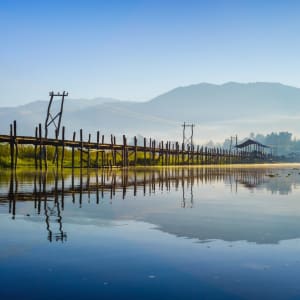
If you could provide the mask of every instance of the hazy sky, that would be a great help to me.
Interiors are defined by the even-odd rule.
[[[222,83],[228,81],[276,81],[300,87],[300,1],[277,0],[213,0],[199,1],[181,0],[62,0],[58,1],[0,0],[0,106],[16,105],[39,99],[48,99],[49,90],[67,90],[72,98],[106,96],[134,100],[145,100],[178,86],[202,82]]]

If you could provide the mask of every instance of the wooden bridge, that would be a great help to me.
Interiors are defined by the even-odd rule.
[[[0,135],[0,143],[6,143],[10,145],[10,165],[12,169],[16,168],[18,163],[19,145],[30,145],[34,146],[34,160],[36,169],[48,169],[47,151],[48,147],[55,147],[55,156],[53,160],[56,167],[66,168],[65,161],[65,149],[71,150],[71,162],[68,167],[90,168],[123,167],[142,165],[157,165],[168,166],[172,165],[221,164],[242,163],[259,162],[266,161],[271,159],[271,155],[263,151],[256,151],[255,153],[241,149],[228,150],[220,148],[212,148],[181,144],[178,142],[162,141],[158,142],[152,139],[143,138],[143,146],[139,145],[136,136],[133,140],[133,144],[128,144],[126,136],[123,135],[123,144],[116,144],[116,136],[110,135],[110,143],[104,143],[104,135],[100,136],[100,132],[97,130],[97,138],[95,142],[91,141],[91,133],[87,141],[83,141],[83,130],[80,128],[79,137],[79,141],[76,137],[76,132],[74,132],[72,140],[65,139],[65,127],[62,127],[62,138],[47,138],[43,137],[41,124],[35,128],[35,136],[17,136],[17,124],[15,120],[10,126],[10,134],[6,135]],[[79,163],[75,163],[75,153],[79,154]]]

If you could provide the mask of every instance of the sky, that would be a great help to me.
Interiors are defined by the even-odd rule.
[[[27,103],[39,99],[48,99],[48,91],[68,91],[71,98],[111,97],[126,100],[144,101],[176,87],[203,82],[222,83],[230,81],[247,82],[265,81],[270,82],[279,82],[300,88],[300,38],[300,1],[280,0],[208,0],[204,1],[182,0],[59,0],[44,1],[22,0],[0,0],[0,106],[13,106]]]

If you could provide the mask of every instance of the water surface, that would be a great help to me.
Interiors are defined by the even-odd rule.
[[[0,220],[1,236],[0,259],[0,299],[207,299],[300,299],[300,191],[300,169],[296,166],[283,166],[247,168],[178,168],[145,170],[85,171],[81,173],[59,172],[38,173],[26,171],[16,173],[2,172],[0,176]]]

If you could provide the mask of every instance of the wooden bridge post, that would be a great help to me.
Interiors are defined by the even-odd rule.
[[[147,144],[146,139],[144,136],[144,165],[146,165],[146,150]]]
[[[176,164],[179,165],[179,144],[180,143],[176,142]]]
[[[40,155],[39,160],[39,167],[41,171],[42,169],[42,162],[43,154],[44,154],[44,162],[45,170],[49,169],[48,168],[48,165],[46,152],[47,152],[46,146],[45,144],[43,148],[42,145],[42,126],[40,122],[39,125],[39,151]],[[43,149],[44,149],[44,153],[43,153]]]
[[[111,133],[110,140],[110,151],[111,157],[110,162],[110,166],[111,168],[114,164],[114,149],[113,151],[114,147],[114,143],[113,136]]]
[[[160,141],[159,145],[160,151],[161,155],[160,153],[160,158],[161,164],[162,166],[166,165],[166,149],[164,143],[164,141]]]
[[[104,150],[102,150],[101,154],[101,158],[102,162],[101,160],[102,168],[104,168],[105,162],[105,157],[104,159],[105,154]],[[104,138],[105,138],[103,134],[102,137],[101,143],[103,146],[104,142]]]
[[[224,156],[224,150],[222,147],[221,152],[221,163],[224,164],[225,163]]]
[[[16,120],[14,120],[13,125],[14,133],[14,137],[15,151],[15,155],[14,168],[16,169],[18,161],[18,148],[17,133],[17,124]]]
[[[156,146],[156,142],[157,141],[153,140],[152,145],[152,165],[155,165],[155,156]]]
[[[75,149],[74,145],[76,137],[76,132],[73,132],[73,138],[72,153],[72,169],[74,168],[75,162]]]
[[[173,143],[174,147],[174,151],[173,149],[174,153],[174,155],[173,159],[174,163],[173,161],[174,165],[177,165],[177,143],[176,141],[174,145]]]
[[[166,142],[168,143],[168,165],[172,164],[171,163],[171,142],[170,141]]]
[[[134,151],[134,166],[136,166],[137,162],[137,138],[138,137],[134,136],[134,148],[135,146]]]
[[[34,151],[35,167],[36,171],[38,167],[37,158],[37,149],[38,133],[38,127],[35,127],[35,138]]]
[[[171,143],[170,141],[167,142],[168,146],[168,165],[171,165],[172,152]]]
[[[14,125],[10,124],[10,152],[11,170],[15,169],[14,168],[14,141],[13,130],[13,126]]]
[[[55,136],[56,134],[56,138],[55,149],[56,147],[55,153],[56,165],[56,169],[58,169],[59,161],[59,152],[58,154],[59,150],[58,152],[59,149],[58,144],[59,142],[58,137],[59,139],[58,133],[58,129],[54,130],[56,131]]]
[[[150,137],[149,142],[149,163],[147,164],[151,165],[152,163],[152,140]]]
[[[165,163],[164,162],[164,144],[162,140],[160,143],[160,145],[161,161],[162,167]]]
[[[62,150],[61,163],[61,167],[62,169],[64,168],[64,164],[65,148],[65,126],[63,126],[62,129]]]
[[[100,133],[101,132],[97,131],[97,142],[96,151],[97,149],[96,154],[96,165],[98,169],[99,167],[99,147],[100,137]],[[97,173],[97,177],[98,179],[98,175]]]
[[[92,167],[90,165],[90,147],[91,139],[91,135],[89,132],[88,139],[88,153],[87,164],[87,168],[88,168]]]
[[[43,146],[42,135],[42,125],[43,124],[39,123],[39,143],[40,145],[39,150],[40,162],[40,166],[39,166],[42,171],[42,160],[44,157],[44,166],[45,170],[48,170],[48,159],[47,146],[45,143]],[[47,137],[47,135],[45,139],[46,141]],[[45,127],[45,131],[47,130]]]
[[[172,156],[171,154],[172,158],[172,164],[175,165],[175,145],[176,144],[172,143]]]
[[[177,144],[177,165],[180,165],[180,145],[178,141]]]
[[[113,160],[115,167],[117,164],[117,152],[115,147],[116,145],[116,138],[114,135],[113,139],[114,151],[113,150],[114,157],[113,155]]]
[[[200,157],[200,164],[203,165],[204,163],[204,148],[205,147],[201,146],[199,155]]]
[[[123,142],[122,157],[122,164],[124,168],[127,164],[126,159],[126,138],[124,134],[123,136]]]
[[[166,141],[165,146],[165,164],[167,167],[168,163],[168,144]]]
[[[128,143],[127,145],[127,139],[125,135],[125,142],[126,146],[125,149],[126,161],[126,165],[128,168],[129,164],[129,151],[127,147]]]
[[[83,131],[84,130],[80,129],[80,169],[82,169],[83,165]]]

